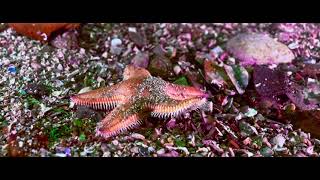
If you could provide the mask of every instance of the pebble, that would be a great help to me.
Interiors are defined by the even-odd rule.
[[[165,149],[161,148],[163,149],[158,150],[157,153],[159,155],[161,155],[165,153]]]
[[[41,66],[40,64],[35,62],[31,62],[31,66],[34,70],[38,70],[42,67]]]
[[[156,150],[152,147],[148,147],[148,151],[150,152],[154,152]]]
[[[223,49],[219,46],[216,47],[211,50],[211,54],[212,52],[216,57],[223,53],[224,52]]]
[[[83,151],[81,153],[80,151],[80,156],[83,157],[85,157],[87,154],[87,152]]]
[[[272,156],[274,152],[272,151],[273,150],[268,147],[265,147],[260,150],[261,155],[263,155],[265,157],[271,157]]]
[[[3,59],[3,64],[5,65],[9,65],[10,64],[10,60],[9,59],[5,59],[4,61]]]
[[[103,157],[111,157],[111,153],[108,151],[103,153]]]
[[[20,148],[22,148],[24,143],[25,142],[19,141],[18,145],[19,145]]]
[[[179,65],[175,65],[173,70],[176,75],[179,75],[180,74],[182,70],[180,66]]]
[[[134,147],[130,149],[130,152],[133,153],[138,154],[139,152],[139,147]]]
[[[58,64],[57,68],[60,72],[61,71],[63,70],[63,66],[60,64]]]
[[[274,137],[271,141],[272,144],[281,148],[282,148],[285,143],[286,139],[280,134],[278,134],[278,135]]]
[[[146,137],[138,133],[134,133],[130,136],[133,138],[139,140],[144,140],[145,138]]]
[[[113,140],[112,143],[114,146],[118,146],[119,144],[118,140]]]
[[[11,74],[16,74],[17,70],[15,66],[13,65],[9,65],[8,70]]]
[[[115,38],[111,40],[111,46],[115,47],[121,45],[122,43],[122,41],[120,39],[116,38]]]
[[[40,156],[43,157],[47,157],[48,155],[48,151],[46,149],[42,148],[40,148]]]
[[[102,143],[101,146],[101,150],[104,152],[108,152],[108,150],[109,148],[107,143]]]
[[[66,157],[67,155],[63,153],[56,153],[55,156],[58,157]]]

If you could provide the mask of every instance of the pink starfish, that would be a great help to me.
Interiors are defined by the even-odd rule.
[[[212,110],[212,103],[207,101],[207,94],[200,90],[194,87],[184,86],[173,84],[156,77],[154,77],[145,69],[133,66],[134,65],[128,65],[125,70],[123,76],[123,81],[117,84],[77,95],[71,97],[71,100],[77,105],[81,105],[90,106],[97,109],[113,109],[99,124],[97,127],[97,135],[100,135],[106,138],[117,135],[122,132],[129,130],[141,124],[143,119],[149,116],[161,118],[176,117],[185,112],[197,109],[208,110]]]

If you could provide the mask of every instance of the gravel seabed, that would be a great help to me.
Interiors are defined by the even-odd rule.
[[[122,80],[122,72],[126,65],[137,55],[148,54],[150,58],[143,59],[151,64],[155,56],[162,53],[154,50],[160,43],[166,56],[174,58],[168,66],[173,68],[158,74],[152,73],[172,82],[182,75],[192,72],[197,72],[197,67],[191,57],[203,58],[226,52],[224,45],[228,39],[241,32],[266,32],[288,46],[294,53],[296,57],[313,59],[318,62],[319,55],[317,50],[320,46],[319,39],[319,28],[317,24],[259,24],[255,23],[243,24],[236,23],[192,24],[105,24],[85,24],[80,34],[79,47],[55,47],[49,44],[44,44],[19,35],[13,30],[9,28],[1,30],[0,37],[0,156],[57,157],[85,157],[89,156],[102,157],[150,156],[155,157],[224,157],[243,156],[247,157],[276,156],[319,156],[320,141],[310,136],[308,132],[294,129],[292,124],[279,122],[274,119],[269,119],[252,109],[251,113],[242,113],[238,111],[230,112],[211,113],[195,112],[186,113],[184,118],[163,120],[149,118],[141,127],[124,134],[105,140],[95,136],[95,126],[104,116],[106,112],[99,112],[82,107],[75,107],[70,101],[69,96],[87,88],[93,89],[114,84]],[[236,109],[241,109],[240,105]]]

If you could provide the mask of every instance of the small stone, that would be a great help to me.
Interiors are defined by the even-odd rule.
[[[80,156],[83,157],[87,156],[87,152],[86,151],[82,151],[81,153],[80,151]]]
[[[8,70],[11,74],[16,74],[17,70],[15,66],[13,65],[9,65]]]
[[[289,50],[290,49],[295,49],[299,47],[299,44],[296,42],[294,42],[288,45]]]
[[[286,139],[280,134],[278,134],[278,135],[274,137],[271,141],[272,144],[279,147],[280,148],[282,148],[285,143]]]
[[[111,44],[110,52],[113,54],[119,55],[120,53],[121,55],[122,48],[120,47],[122,43],[122,41],[120,39],[116,38],[114,39],[112,39]]]
[[[78,93],[79,94],[87,92],[92,90],[92,88],[90,87],[84,87],[86,88],[82,88]]]
[[[67,155],[63,153],[56,153],[55,156],[58,157],[66,157]]]
[[[53,93],[52,91],[52,96],[53,96],[57,97],[61,95],[62,91],[54,91]]]
[[[139,148],[138,147],[134,147],[130,149],[130,152],[136,154],[140,153],[139,152]]]
[[[63,66],[60,64],[58,64],[57,68],[60,72],[61,71],[63,70]]]
[[[42,148],[40,148],[40,156],[43,157],[47,157],[48,155],[48,151],[46,149]]]
[[[148,147],[148,151],[150,152],[154,152],[156,150],[152,147]]]
[[[138,140],[143,140],[146,138],[144,136],[138,133],[134,133],[130,135],[132,136],[131,137]]]
[[[180,66],[179,65],[175,65],[173,69],[175,74],[178,75],[179,75],[182,70]]]
[[[101,149],[103,152],[107,152],[109,148],[107,143],[102,143],[101,145]]]
[[[107,58],[108,56],[108,52],[106,51],[101,55],[103,58]]]
[[[216,57],[217,57],[221,54],[223,53],[223,49],[219,46],[218,46],[214,48],[213,48],[210,53],[211,53]]]
[[[252,108],[248,108],[248,111],[245,113],[243,114],[246,115],[248,117],[254,117],[257,113],[257,111],[256,110]]]
[[[158,150],[157,153],[159,155],[161,155],[165,153],[165,149],[161,148],[163,149]]]
[[[103,157],[111,157],[111,153],[108,151],[103,153]]]
[[[21,149],[23,146],[24,142],[20,141],[19,141],[18,145]]]
[[[67,156],[71,156],[71,149],[69,148],[65,148],[64,152]]]
[[[38,71],[37,70],[41,69],[41,65],[40,64],[35,62],[31,62],[31,66],[34,70]]]
[[[5,65],[9,65],[10,64],[10,60],[9,59],[5,59],[4,61],[3,59],[3,64]]]
[[[263,155],[265,157],[271,157],[272,156],[274,152],[272,151],[273,150],[268,147],[265,147],[260,150],[261,155]]]
[[[113,47],[119,46],[123,43],[122,42],[120,39],[116,38],[115,38],[111,40],[111,46],[115,46]]]
[[[118,146],[119,144],[118,140],[113,140],[112,143],[114,146]]]
[[[149,64],[149,58],[148,54],[139,52],[131,61],[131,65],[132,64],[138,67],[147,68]]]
[[[251,144],[251,140],[252,141],[250,137],[247,137],[244,141],[243,139],[243,144],[246,145],[247,145]]]
[[[150,155],[150,151],[148,151],[148,148],[144,147],[140,147],[139,149],[139,153],[144,156],[149,156]]]

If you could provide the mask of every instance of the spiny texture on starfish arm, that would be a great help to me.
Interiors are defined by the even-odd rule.
[[[170,83],[165,81],[160,78],[154,77],[145,69],[133,66],[134,65],[129,65],[124,69],[123,81],[117,84],[77,95],[71,97],[71,100],[77,105],[83,105],[92,107],[98,109],[110,109],[115,108],[97,125],[97,134],[106,138],[117,135],[140,125],[144,119],[150,116],[160,118],[177,117],[187,111],[199,109],[210,111],[212,110],[212,103],[207,101],[207,94],[204,92],[194,87],[182,86]]]
[[[137,83],[141,83],[143,79],[139,78],[141,79],[134,79],[131,81],[124,81],[118,84],[111,86],[98,89],[88,92],[76,95],[71,97],[71,100],[77,105],[81,105],[90,106],[96,109],[105,109],[105,110],[114,108],[119,104],[125,102],[126,98],[126,96],[133,96],[135,92],[134,91],[134,87]]]

